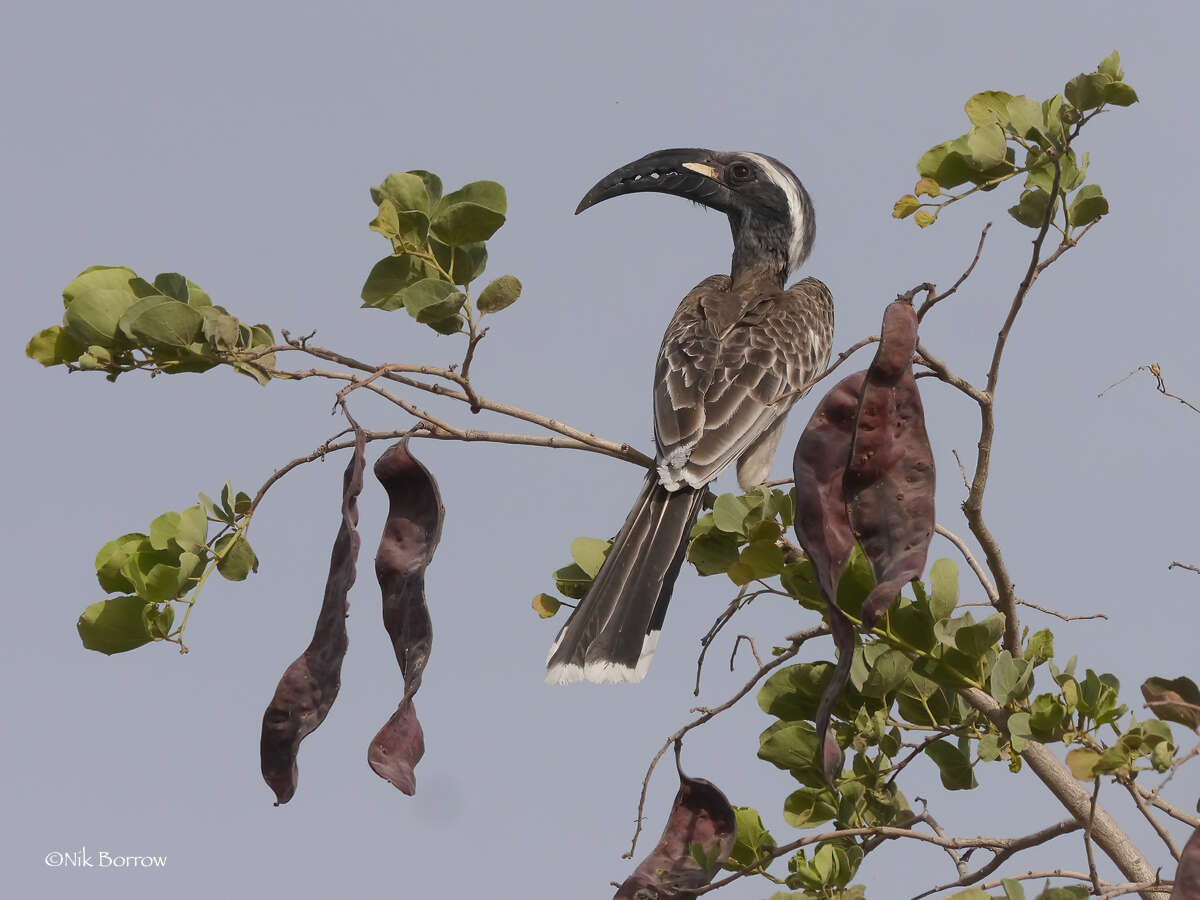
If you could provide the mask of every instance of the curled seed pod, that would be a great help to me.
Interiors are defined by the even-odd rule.
[[[389,496],[389,509],[376,559],[376,574],[381,587],[384,623],[392,643],[404,680],[405,690],[398,708],[373,739],[367,752],[370,768],[407,795],[415,793],[414,768],[424,753],[423,733],[411,700],[418,689],[431,648],[432,628],[424,591],[424,574],[440,539],[444,512],[437,483],[428,470],[409,453],[406,438],[391,446],[376,463],[373,471]]]
[[[736,839],[736,816],[727,798],[716,786],[704,779],[692,779],[684,774],[679,764],[680,744],[677,740],[675,747],[676,761],[680,784],[661,838],[655,847],[614,895],[614,900],[655,900],[682,896],[711,882],[713,875],[728,859]],[[697,856],[708,864],[703,867]]]
[[[935,472],[932,452],[925,426],[922,403],[910,363],[917,344],[917,315],[910,302],[896,300],[885,309],[880,346],[865,378],[854,433],[854,439],[845,476],[846,503],[852,530],[872,566],[876,585],[863,604],[862,628],[869,629],[892,604],[905,583],[922,575],[935,525]]]
[[[798,541],[811,562],[828,609],[828,615],[838,656],[837,665],[819,704],[815,722],[822,753],[823,771],[830,782],[841,770],[844,760],[840,746],[828,728],[833,706],[848,682],[855,644],[854,629],[837,604],[838,585],[855,543],[849,520],[844,492],[844,477],[852,446],[861,393],[868,373],[860,371],[844,379],[828,392],[814,412],[797,445],[793,464],[796,494],[795,530]]]
[[[797,444],[793,463],[796,497],[794,528],[799,542],[811,563],[827,603],[835,606],[839,581],[855,542],[847,513],[843,482],[846,466],[849,460],[862,387],[866,379],[866,372],[858,372],[844,379],[827,393],[815,410]]]
[[[358,520],[357,498],[362,488],[365,463],[365,435],[356,429],[354,451],[343,478],[342,520],[334,543],[325,593],[312,640],[304,652],[286,669],[264,714],[260,745],[261,771],[266,782],[276,795],[276,806],[288,802],[295,793],[298,777],[297,756],[300,742],[324,721],[339,691],[341,668],[348,644],[345,619],[348,613],[347,595],[356,578],[356,563],[360,542],[356,527]]]
[[[880,345],[869,369],[844,378],[819,404],[798,443],[794,459],[796,494],[795,532],[811,563],[829,610],[829,619],[838,655],[838,664],[820,703],[815,722],[821,744],[823,771],[830,782],[841,769],[845,757],[828,728],[833,706],[848,682],[855,640],[852,625],[837,605],[837,587],[856,539],[872,566],[876,585],[862,605],[862,628],[871,628],[897,596],[904,583],[922,574],[934,526],[934,464],[911,362],[917,343],[917,316],[910,302],[898,300],[885,309]]]

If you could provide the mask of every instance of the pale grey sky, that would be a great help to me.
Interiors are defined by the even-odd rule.
[[[389,171],[431,167],[451,186],[487,177],[509,188],[510,221],[492,242],[488,275],[518,274],[526,291],[482,345],[473,371],[482,392],[649,449],[649,377],[663,326],[683,293],[729,263],[726,222],[670,197],[630,197],[572,218],[578,197],[607,170],[663,146],[767,151],[795,169],[817,204],[818,242],[805,271],[828,282],[838,305],[837,348],[876,330],[884,303],[924,279],[948,285],[970,259],[984,221],[996,221],[974,280],[930,319],[922,339],[967,376],[980,377],[1032,235],[1007,217],[1008,188],[955,207],[926,232],[888,217],[928,145],[964,131],[963,100],[990,87],[1046,97],[1116,47],[1143,102],[1090,125],[1083,145],[1114,212],[1039,282],[1014,332],[1002,380],[988,520],[1006,550],[1021,597],[1073,613],[1105,611],[1110,620],[1054,626],[1061,650],[1120,675],[1130,692],[1148,675],[1194,675],[1195,576],[1165,569],[1171,559],[1200,561],[1194,518],[1196,416],[1155,394],[1144,375],[1097,399],[1097,393],[1141,363],[1160,362],[1173,390],[1200,398],[1194,270],[1197,207],[1193,5],[754,3],[450,4],[114,3],[40,3],[11,8],[0,46],[6,129],[0,233],[9,281],[3,373],[10,419],[7,608],[0,674],[10,687],[0,859],[11,896],[119,898],[395,894],[408,897],[605,898],[634,865],[624,859],[646,762],[697,702],[718,703],[750,674],[720,672],[733,634],[715,648],[700,702],[690,696],[698,639],[732,593],[728,585],[683,574],[650,677],[637,687],[551,688],[541,683],[544,653],[561,621],[539,622],[528,608],[577,535],[612,534],[641,483],[634,468],[593,454],[423,442],[415,450],[439,479],[448,511],[442,543],[427,580],[436,641],[417,704],[428,743],[415,799],[402,796],[367,769],[365,748],[401,690],[370,565],[384,509],[373,480],[362,497],[362,548],[341,696],[326,723],[302,745],[297,797],[278,810],[257,771],[259,721],[281,671],[309,639],[335,532],[343,457],[299,469],[275,489],[253,527],[263,571],[242,585],[211,584],[191,618],[188,657],[158,645],[109,659],[80,649],[73,622],[100,594],[90,563],[100,544],[231,480],[246,491],[339,428],[325,385],[254,384],[229,373],[118,382],[40,369],[22,355],[27,337],[60,317],[60,289],[87,264],[183,272],[239,316],[306,334],[365,359],[446,363],[461,355],[460,339],[438,339],[405,316],[358,309],[358,288],[387,245],[365,227],[374,212],[366,191]],[[686,742],[684,767],[719,784],[734,803],[758,806],[781,841],[796,837],[779,810],[792,779],[754,757],[767,718],[749,701]],[[1017,834],[1062,818],[1027,774],[981,771],[982,791],[947,797],[929,764],[905,783],[953,832]],[[963,532],[954,450],[971,451],[977,413],[941,385],[922,381],[940,476],[939,518]],[[953,874],[944,857],[892,846],[869,858],[859,877],[874,898],[905,896]],[[78,848],[169,857],[155,872],[47,869],[47,852]],[[736,627],[766,642],[814,621],[804,610],[763,600]],[[669,766],[653,781],[641,856],[653,845],[676,785]],[[1079,866],[1079,837],[1062,838],[1033,860]],[[359,398],[354,410],[372,428],[399,424],[389,408]],[[730,900],[768,897],[769,885],[745,881],[721,893]],[[783,445],[791,448],[813,405],[798,405]],[[1180,805],[1191,807],[1196,780],[1178,784]]]

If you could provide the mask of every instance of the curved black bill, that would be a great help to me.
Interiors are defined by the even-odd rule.
[[[715,160],[713,151],[700,148],[679,148],[656,151],[617,169],[597,182],[582,199],[576,210],[577,214],[602,201],[625,194],[650,191],[677,195],[724,212],[729,212],[730,190],[716,178],[719,172],[719,165]]]

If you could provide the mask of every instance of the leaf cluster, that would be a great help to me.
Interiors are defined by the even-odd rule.
[[[498,277],[482,290],[472,306],[468,286],[484,272],[488,256],[486,242],[504,224],[508,210],[505,189],[494,181],[475,181],[445,195],[440,177],[429,171],[413,170],[388,175],[381,184],[371,189],[371,198],[379,210],[369,226],[389,240],[393,252],[374,265],[360,293],[364,306],[386,310],[405,309],[413,318],[442,335],[460,333],[467,327],[474,333],[475,313],[481,316],[502,311],[517,300],[521,292],[521,282],[511,274]]]
[[[265,324],[247,325],[211,300],[210,296],[193,282],[176,273],[160,273],[151,283],[124,266],[92,266],[78,275],[63,291],[64,323],[43,329],[27,342],[26,355],[45,366],[65,365],[71,370],[104,371],[111,382],[124,372],[140,369],[158,373],[203,372],[223,363],[265,385],[274,369],[274,355],[260,352],[275,344],[271,329]]]
[[[1130,106],[1139,99],[1133,88],[1125,83],[1118,52],[1114,51],[1091,72],[1079,74],[1066,83],[1063,92],[1040,102],[1027,96],[994,90],[977,93],[965,102],[965,111],[972,127],[964,134],[933,146],[917,162],[919,178],[912,192],[901,196],[893,206],[892,216],[899,219],[911,217],[920,228],[932,224],[946,206],[979,190],[988,191],[1013,178],[1024,174],[1024,189],[1008,213],[1021,224],[1036,229],[1063,210],[1063,235],[1093,222],[1110,209],[1099,185],[1085,183],[1090,155],[1077,153],[1071,145],[1088,120],[1109,108]],[[956,195],[950,189],[970,186]]]
[[[97,580],[105,592],[118,595],[88,605],[79,618],[76,626],[84,647],[107,654],[125,652],[154,641],[169,641],[180,644],[187,617],[174,629],[175,603],[182,602],[189,612],[204,581],[214,569],[230,581],[242,581],[258,569],[258,560],[245,534],[252,501],[245,492],[234,492],[227,482],[216,502],[201,493],[199,503],[181,511],[169,511],[153,519],[147,533],[127,533],[104,544],[94,558]],[[220,526],[210,539],[210,523]]]

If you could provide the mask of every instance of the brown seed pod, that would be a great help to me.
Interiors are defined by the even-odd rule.
[[[862,628],[870,629],[895,600],[904,584],[922,574],[935,524],[935,473],[933,456],[925,426],[922,403],[910,363],[917,344],[917,316],[911,304],[898,299],[885,309],[879,349],[866,375],[845,480],[846,504],[852,529],[874,571],[875,587],[863,603]]]
[[[389,496],[389,509],[376,559],[376,573],[382,591],[383,617],[406,685],[400,706],[369,744],[368,759],[371,769],[409,796],[415,792],[414,768],[424,753],[423,733],[412,703],[431,650],[432,628],[424,591],[424,574],[440,539],[444,510],[435,478],[409,452],[407,438],[390,447],[374,465],[375,474]]]
[[[276,805],[287,803],[294,795],[298,779],[297,756],[300,742],[324,721],[340,689],[340,670],[348,645],[346,618],[348,611],[347,595],[356,578],[356,563],[360,542],[356,527],[358,520],[357,498],[362,488],[365,463],[365,435],[357,429],[353,454],[344,474],[341,524],[334,542],[325,593],[312,640],[304,652],[286,669],[264,714],[260,745],[261,771],[266,782],[276,795]]]
[[[848,682],[855,641],[852,625],[837,605],[838,585],[856,539],[872,566],[876,585],[862,605],[862,627],[868,630],[891,605],[904,583],[922,574],[934,526],[935,471],[919,394],[910,364],[917,344],[917,316],[910,302],[897,300],[885,309],[880,345],[869,369],[844,378],[821,401],[797,444],[794,460],[796,495],[795,534],[812,565],[828,608],[831,628],[838,653],[838,664],[820,703],[815,720],[826,778],[831,781],[842,769],[843,753],[828,728],[833,706]]]
[[[654,900],[686,896],[687,892],[708,884],[717,870],[729,857],[736,839],[736,815],[725,795],[708,780],[688,778],[679,766],[680,743],[676,741],[675,752],[680,785],[659,843],[614,894],[614,900]],[[706,871],[691,852],[695,843],[712,864]]]

